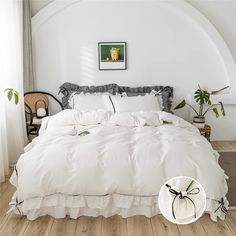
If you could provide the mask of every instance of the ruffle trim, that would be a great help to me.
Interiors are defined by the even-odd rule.
[[[49,196],[33,198],[25,200],[21,204],[14,208],[14,213],[19,214],[26,215],[29,220],[33,220],[39,217],[44,215],[48,215],[52,216],[56,218],[63,218],[67,216],[67,214],[71,218],[75,219],[81,216],[91,216],[95,217],[101,215],[105,217],[109,217],[113,215],[119,215],[124,218],[136,215],[143,215],[147,217],[151,217],[160,213],[158,202],[158,196],[144,196],[131,196],[115,194],[103,196],[75,196],[60,194],[54,194]],[[219,208],[215,213],[215,211],[219,206],[218,200],[207,199],[205,212],[209,213],[212,220],[217,222],[217,217],[223,220],[225,219],[225,214]],[[228,202],[225,198],[224,205],[228,210]],[[16,202],[16,195],[15,193],[11,202]]]

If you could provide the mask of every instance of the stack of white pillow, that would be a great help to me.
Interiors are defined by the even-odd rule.
[[[69,100],[69,104],[72,109],[83,111],[89,111],[102,110],[118,112],[118,113],[122,112],[126,112],[149,111],[160,111],[162,107],[160,100],[160,96],[156,96],[156,93],[152,91],[151,93],[144,96],[135,96],[129,97],[124,94],[120,95],[114,95],[98,93],[92,94],[88,93],[72,94]]]

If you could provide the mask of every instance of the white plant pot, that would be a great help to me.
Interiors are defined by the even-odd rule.
[[[204,128],[205,126],[205,118],[204,117],[200,117],[197,116],[193,117],[193,125],[197,127],[198,128]]]

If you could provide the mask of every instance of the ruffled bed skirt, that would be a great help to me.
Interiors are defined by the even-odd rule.
[[[131,196],[115,194],[103,196],[75,196],[60,194],[55,194],[40,198],[40,197],[25,200],[19,204],[15,204],[13,207],[14,213],[19,214],[26,215],[29,220],[33,220],[41,216],[48,215],[58,218],[63,218],[68,215],[70,218],[75,219],[81,216],[91,216],[96,217],[101,215],[105,217],[109,217],[113,215],[119,215],[124,218],[130,217],[136,215],[143,215],[147,217],[151,217],[160,213],[158,202],[158,196]],[[206,209],[205,211],[210,214],[210,216],[213,221],[217,221],[217,216],[224,221],[225,215],[219,208],[216,212],[214,211],[220,206],[217,200],[207,199]],[[14,194],[12,201],[16,203],[16,197]],[[228,209],[228,202],[226,199],[225,206]]]

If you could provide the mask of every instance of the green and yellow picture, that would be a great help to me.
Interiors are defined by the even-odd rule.
[[[126,43],[124,42],[101,42],[98,44],[99,50],[99,70],[125,70],[126,68]]]

